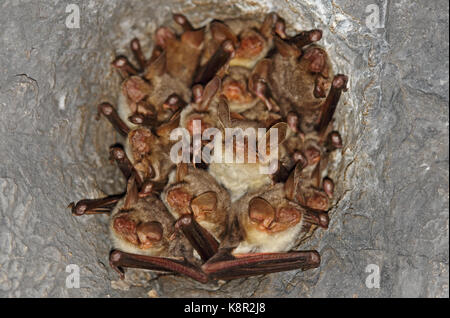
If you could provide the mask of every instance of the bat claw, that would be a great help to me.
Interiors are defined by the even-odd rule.
[[[122,256],[122,252],[118,250],[112,250],[110,254],[109,261],[110,267],[119,274],[120,279],[123,280],[124,280],[125,276],[125,272],[123,268],[122,268],[117,265],[120,261]]]

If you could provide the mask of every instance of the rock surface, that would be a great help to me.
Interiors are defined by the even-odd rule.
[[[215,297],[449,297],[449,165],[448,1],[314,1],[153,1],[151,7],[136,0],[109,2],[94,0],[80,3],[80,29],[71,29],[66,26],[68,0],[38,1],[4,0],[0,12],[0,135],[0,297],[172,297],[176,296]],[[119,78],[109,64],[115,54],[128,53],[127,42],[138,35],[147,51],[152,47],[151,35],[157,26],[169,21],[172,12],[184,12],[197,26],[213,17],[226,18],[244,15],[261,17],[264,12],[275,11],[286,19],[290,31],[313,28],[324,28],[323,44],[332,57],[336,71],[350,75],[349,89],[337,113],[337,127],[343,134],[345,145],[335,178],[340,199],[336,202],[329,230],[316,232],[302,249],[316,248],[322,253],[322,266],[318,269],[305,272],[294,271],[203,286],[183,278],[169,276],[157,277],[140,271],[128,276],[135,286],[120,281],[108,265],[109,244],[104,217],[73,218],[66,206],[70,201],[119,192],[125,184],[115,166],[108,161],[108,146],[120,140],[105,120],[95,122],[96,104],[104,100],[115,103]],[[80,267],[80,288],[66,288],[66,267],[69,263]],[[368,264],[375,264],[380,270],[380,288],[368,288],[365,283],[371,268]]]

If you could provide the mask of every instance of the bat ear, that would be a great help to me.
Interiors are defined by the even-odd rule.
[[[163,227],[160,222],[154,221],[149,221],[151,222],[147,222],[141,223],[137,226],[136,231],[139,238],[139,241],[145,245],[151,242],[156,242],[160,241],[163,237],[164,232]]]
[[[237,36],[234,33],[226,24],[221,22],[217,20],[211,22],[210,27],[211,32],[214,40],[220,43],[225,42],[223,41],[228,40],[232,41],[233,45],[236,47],[239,43]]]
[[[258,89],[257,85],[258,81],[262,81],[266,82],[268,78],[268,75],[271,69],[272,61],[266,58],[259,61],[254,68],[250,76],[249,75],[249,80],[248,84],[249,86],[249,90],[254,93],[256,94],[260,93],[256,90]]]
[[[191,208],[195,216],[201,215],[208,212],[210,213],[214,213],[217,209],[217,202],[218,200],[216,192],[210,191],[202,194],[192,199],[191,204]]]
[[[219,101],[217,110],[218,118],[223,127],[226,128],[231,126],[231,117],[230,110],[228,104],[228,103],[225,97],[221,96]]]
[[[220,91],[221,87],[221,81],[219,77],[218,76],[214,76],[206,85],[203,91],[202,99],[201,104],[201,109],[204,110],[208,109],[209,106],[212,100],[216,94]]]
[[[188,164],[183,162],[182,162],[177,165],[176,174],[176,181],[178,182],[182,182],[184,179],[187,174],[188,176]]]
[[[267,14],[259,30],[262,35],[266,38],[270,38],[273,32],[274,27],[279,18],[277,14],[273,12],[272,12],[268,14]]]
[[[203,27],[202,29],[189,31],[184,32],[181,38],[183,42],[187,43],[193,47],[198,48],[200,48],[204,41],[205,33]]]
[[[160,56],[156,58],[154,62],[150,64],[150,65],[147,69],[145,76],[146,79],[149,80],[153,79],[155,77],[162,76],[166,71],[166,55],[164,50],[160,55]]]
[[[284,142],[284,141],[286,138],[288,126],[287,123],[283,122],[279,122],[272,126],[267,132],[265,136],[266,140],[266,147],[268,148],[270,145],[270,136],[272,133],[272,131],[276,132],[278,136],[278,145],[279,145]]]
[[[202,44],[204,40],[204,34],[205,28],[203,28],[196,30],[194,28],[185,16],[180,14],[174,14],[173,17],[174,21],[182,27],[184,32],[181,36],[181,41],[190,45],[194,47],[199,48]]]
[[[263,59],[257,63],[251,74],[249,78],[248,84],[249,90],[265,103],[269,111],[279,112],[279,107],[276,103],[271,96],[270,90],[268,84],[270,71],[271,73],[272,63],[270,59]]]
[[[281,55],[286,58],[292,57],[297,58],[301,56],[302,52],[301,50],[294,45],[292,45],[284,41],[280,38],[278,36],[274,36],[274,43],[276,48]]]
[[[258,79],[260,78],[264,80],[267,80],[269,76],[269,72],[270,72],[272,66],[272,62],[270,59],[266,58],[259,61],[252,72],[252,76],[249,78],[251,79],[255,77],[255,75]]]
[[[161,125],[157,128],[156,133],[159,137],[165,137],[169,140],[169,136],[172,130],[176,129],[179,125],[180,121],[180,116],[181,110],[177,112],[170,118],[170,120],[169,121]]]
[[[301,163],[297,163],[294,169],[289,176],[285,183],[284,187],[285,195],[287,199],[292,200],[294,199],[297,188],[300,181],[300,176],[303,166]]]
[[[131,208],[134,204],[136,204],[139,198],[139,194],[137,185],[136,181],[136,177],[134,173],[133,173],[128,181],[127,186],[127,191],[125,197],[124,208],[127,209]]]

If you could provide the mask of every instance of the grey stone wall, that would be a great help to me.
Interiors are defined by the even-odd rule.
[[[231,297],[449,297],[449,254],[449,184],[448,1],[343,1],[241,1],[152,1],[48,0],[42,1],[2,0],[0,15],[0,297],[147,297],[148,293],[162,297],[184,296]],[[171,12],[184,12],[197,26],[214,17],[225,18],[244,14],[257,17],[272,10],[285,17],[290,31],[315,27],[324,29],[323,44],[331,54],[336,70],[350,76],[349,88],[337,113],[337,128],[344,133],[345,148],[336,165],[338,199],[335,205],[329,230],[317,232],[302,248],[316,248],[322,253],[322,267],[306,272],[294,271],[203,286],[183,278],[134,272],[125,282],[118,282],[118,277],[108,266],[109,245],[104,217],[73,218],[66,206],[70,201],[119,192],[124,184],[115,166],[108,161],[108,146],[120,140],[106,121],[95,122],[96,104],[104,100],[115,102],[119,79],[109,64],[115,54],[128,53],[127,44],[135,35],[141,39],[146,50],[151,48],[151,35],[157,26],[170,20]],[[78,4],[81,12],[80,30],[66,28],[66,6],[71,3]],[[67,264],[80,265],[81,285],[79,289],[66,289]],[[377,264],[381,272],[380,288],[366,288],[366,269],[368,264]],[[373,9],[377,5],[379,22],[373,29]]]

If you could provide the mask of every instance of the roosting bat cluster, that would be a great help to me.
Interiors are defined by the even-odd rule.
[[[174,14],[174,28],[160,27],[154,34],[154,50],[147,59],[137,38],[132,41],[130,47],[135,59],[134,64],[123,56],[117,57],[112,64],[124,79],[117,108],[108,103],[99,104],[98,110],[125,138],[124,145],[110,147],[110,154],[128,181],[125,193],[98,199],[85,199],[71,205],[73,215],[109,214],[109,226],[113,248],[109,258],[111,266],[123,277],[125,268],[139,268],[168,273],[181,274],[204,283],[213,280],[226,280],[288,270],[317,268],[321,262],[318,251],[293,251],[318,227],[327,229],[334,184],[327,172],[331,152],[342,147],[341,135],[332,129],[332,119],[342,91],[347,89],[347,76],[334,73],[326,51],[316,43],[322,38],[322,30],[303,31],[292,37],[286,34],[284,20],[272,12],[263,21],[236,19],[225,21],[216,20],[201,28],[194,28],[183,15]],[[175,128],[184,127],[193,138],[195,121],[200,124],[200,132],[213,127],[222,131],[228,128],[267,128],[267,137],[274,128],[278,137],[277,170],[270,174],[262,174],[259,169],[267,163],[268,151],[248,147],[247,139],[236,140],[233,150],[244,149],[247,158],[252,151],[256,152],[256,163],[246,160],[242,163],[219,162],[175,163],[169,154],[175,142],[169,136]]]

